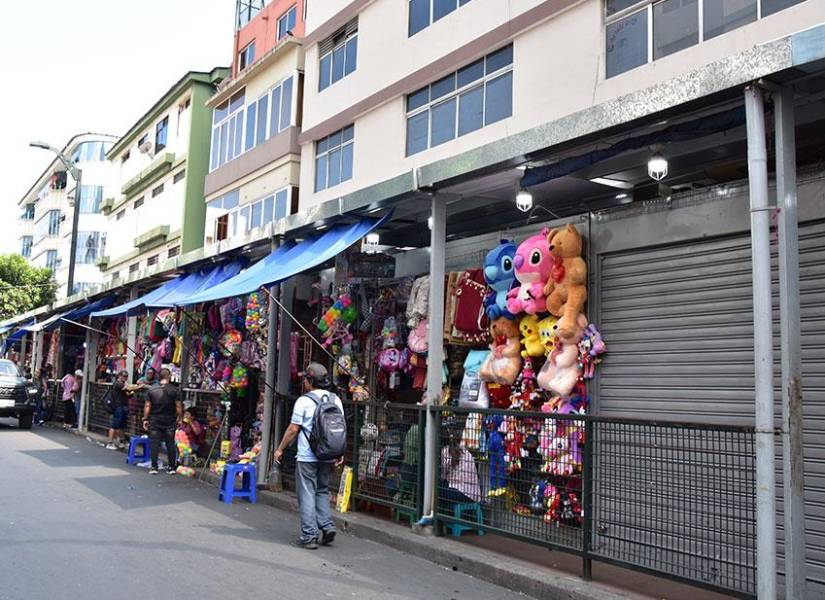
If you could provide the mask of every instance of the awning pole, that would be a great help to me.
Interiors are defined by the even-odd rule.
[[[775,492],[775,462],[774,439],[772,317],[770,236],[770,208],[768,204],[767,162],[763,97],[761,89],[755,86],[745,88],[745,103],[747,119],[747,142],[752,255],[755,392],[756,495],[757,571],[757,597],[761,600],[775,600],[777,591]]]
[[[127,324],[127,343],[125,367],[128,373],[128,383],[134,383],[135,354],[134,350],[137,334],[137,317],[128,317]],[[133,287],[130,293],[130,301],[137,299],[138,295],[137,287]]]
[[[779,249],[779,285],[782,381],[782,425],[784,520],[784,553],[786,598],[806,598],[806,567],[803,444],[803,407],[802,394],[798,227],[794,105],[792,89],[781,88],[774,94],[776,147],[777,204],[780,210],[778,227]]]
[[[443,336],[444,322],[444,282],[446,267],[446,203],[443,197],[432,195],[432,222],[431,233],[429,310],[428,317],[427,396],[423,508],[422,513],[425,517],[433,518],[435,508],[435,495],[437,484],[435,480],[435,467],[440,453],[438,446],[439,432],[436,428],[438,422],[436,408],[441,402],[442,394],[442,365],[444,358]]]
[[[292,331],[292,320],[279,305],[276,309],[280,311],[278,321],[278,340],[280,340],[280,350],[277,355],[277,376],[275,384],[277,394],[275,408],[275,422],[273,438],[273,445],[280,445],[286,416],[284,402],[290,391],[290,339]],[[279,285],[279,301],[282,306],[293,306],[294,285],[290,280]],[[282,489],[281,473],[280,468],[277,472],[277,480],[269,483],[277,490]]]
[[[259,455],[257,468],[258,482],[267,483],[269,476],[269,464],[272,433],[275,375],[277,355],[276,349],[278,321],[277,314],[277,308],[274,301],[270,295],[268,304],[267,347],[267,359],[265,377],[264,407],[261,437],[261,451]],[[280,244],[277,238],[273,238],[271,244],[271,251],[275,251]],[[271,295],[277,293],[276,286],[272,286]]]
[[[91,365],[93,361],[93,357],[91,356],[93,340],[92,339],[92,331],[86,328],[85,335],[85,343],[83,365],[83,377],[82,381],[78,415],[77,417],[78,429],[82,432],[87,431],[86,422],[88,414],[88,402]]]

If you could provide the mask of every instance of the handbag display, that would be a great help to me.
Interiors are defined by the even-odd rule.
[[[488,337],[489,322],[484,305],[484,300],[490,291],[485,282],[482,269],[472,269],[461,273],[456,281],[454,319],[453,326],[457,336],[466,343],[475,344],[484,343]]]

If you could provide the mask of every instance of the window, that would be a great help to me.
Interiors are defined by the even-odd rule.
[[[114,282],[119,280],[120,278],[120,271],[115,271],[117,272],[113,272],[111,276],[111,281]]]
[[[105,255],[106,241],[106,232],[91,232],[79,231],[77,235],[76,250],[76,264],[95,264],[99,259]]]
[[[60,228],[60,224],[62,219],[62,213],[58,210],[50,210],[48,213],[48,235],[53,236],[59,235]]]
[[[184,169],[175,174],[173,177],[173,184],[177,184],[178,183],[184,179],[186,175],[186,170]]]
[[[123,209],[116,214],[116,220],[118,220],[118,221],[124,218],[126,213],[125,209]]]
[[[100,213],[103,200],[103,188],[100,186],[89,186],[81,185],[80,192],[80,204],[79,209],[81,214],[96,214]]]
[[[213,234],[216,241],[224,240],[232,236],[243,235],[255,228],[264,226],[270,222],[284,218],[289,214],[289,201],[291,190],[289,186],[270,195],[243,206],[238,205],[239,196],[236,190],[214,200],[207,204],[207,217],[213,224]]]
[[[121,161],[122,164],[127,162],[129,160],[130,156],[130,151],[127,150],[122,156]]]
[[[35,215],[35,203],[27,203],[24,207],[23,213],[22,213],[20,218],[23,220],[33,220]]]
[[[167,252],[167,258],[173,258],[179,255],[180,251],[180,247],[179,246],[175,246],[170,248],[169,248]]]
[[[167,145],[168,131],[168,115],[156,125],[155,132],[155,153],[157,153],[164,149]]]
[[[238,68],[239,72],[244,70],[254,62],[255,56],[255,43],[254,41],[250,43],[239,52],[238,64]]]
[[[141,147],[149,143],[149,135],[150,134],[146,133],[138,140],[138,147]]]
[[[21,236],[21,256],[25,258],[30,258],[32,249],[33,241],[33,236]]]
[[[76,163],[83,162],[103,162],[106,158],[106,154],[111,147],[111,142],[96,141],[94,142],[83,142],[77,146],[72,155],[72,161]]]
[[[48,270],[54,271],[58,268],[58,251],[54,249],[46,250],[46,261],[45,265]]]
[[[59,235],[61,219],[62,215],[60,210],[55,209],[49,211],[34,224],[34,244],[46,237]]]
[[[238,2],[237,9],[238,18],[237,23],[237,29],[243,28],[246,25],[259,13],[266,3],[265,0],[242,0]]]
[[[272,136],[282,131],[291,125],[293,84],[293,77],[290,76],[272,88],[270,92],[270,103],[271,111],[269,129],[269,135]]]
[[[353,171],[354,127],[352,125],[316,141],[315,178],[315,191],[321,191],[352,178]]]
[[[513,105],[512,79],[513,75],[513,45],[508,45],[407,96],[407,137],[406,154],[409,156],[451,140],[511,116]]]
[[[139,261],[138,263],[134,263],[129,266],[129,274],[133,274],[137,272],[139,269],[140,265]]]
[[[731,31],[763,17],[798,3],[803,0],[644,0],[605,0],[606,26],[606,78],[610,78],[647,63]],[[757,1],[761,1],[761,15],[757,5]]]
[[[295,28],[297,16],[297,6],[293,6],[278,19],[277,30],[277,41],[282,39]]]
[[[408,4],[409,22],[408,35],[411,36],[427,27],[432,23],[438,20],[454,11],[459,7],[467,4],[470,0],[409,0]]]
[[[214,170],[242,153],[245,94],[245,90],[241,90],[213,110],[213,116],[212,137],[210,159],[210,169]]]
[[[357,66],[357,37],[358,31],[357,20],[353,20],[340,30],[319,44],[320,63],[319,68],[319,92],[353,72]]]
[[[144,197],[139,197],[141,198],[136,199],[133,204],[133,209],[137,209],[144,205]]]
[[[158,261],[159,255],[156,254],[147,258],[147,267],[153,266],[157,265]]]
[[[153,187],[151,194],[153,198],[156,197],[161,194],[164,190],[164,184],[162,184],[158,186],[154,188]]]

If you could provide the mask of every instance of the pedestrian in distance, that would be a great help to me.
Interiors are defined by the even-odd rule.
[[[168,368],[162,368],[159,373],[159,385],[152,387],[148,392],[148,397],[144,405],[143,420],[143,429],[149,432],[151,463],[150,474],[158,474],[158,459],[161,443],[165,444],[168,460],[168,466],[167,471],[170,475],[175,473],[177,468],[177,450],[175,442],[175,431],[182,418],[183,410],[178,388],[171,381],[171,374]]]
[[[294,545],[304,548],[316,550],[319,542],[326,547],[334,541],[336,533],[330,510],[329,481],[333,465],[341,465],[346,447],[346,424],[341,401],[337,395],[329,390],[330,384],[327,369],[319,363],[310,363],[301,375],[304,393],[296,401],[289,427],[274,454],[276,464],[282,461],[285,449],[297,438],[298,444],[296,463],[296,484],[302,533]]]
[[[126,427],[129,415],[129,400],[128,396],[138,390],[140,386],[132,386],[127,383],[128,377],[128,373],[125,369],[118,372],[115,382],[112,384],[107,401],[108,407],[112,414],[111,422],[111,426],[108,432],[108,443],[106,448],[112,450],[117,450],[123,446],[124,431]]]
[[[73,375],[70,371],[62,378],[62,397],[64,404],[64,428],[67,429],[77,427],[77,400],[81,385],[83,374],[82,370],[76,370]]]

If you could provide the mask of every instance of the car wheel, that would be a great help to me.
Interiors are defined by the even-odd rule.
[[[29,412],[30,413],[25,413],[18,415],[19,428],[24,430],[28,430],[32,428],[33,418],[33,413]]]

